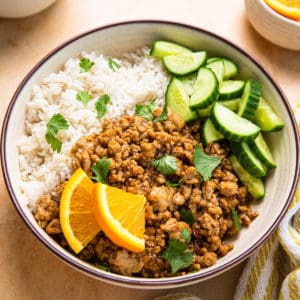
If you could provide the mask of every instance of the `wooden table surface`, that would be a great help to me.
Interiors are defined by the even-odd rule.
[[[258,35],[253,29],[247,20],[242,0],[187,0],[183,1],[175,0],[112,0],[105,2],[98,0],[58,0],[52,7],[34,16],[21,19],[0,19],[0,123],[2,123],[6,109],[15,90],[22,79],[35,64],[52,49],[67,39],[92,28],[120,21],[148,19],[176,21],[200,27],[225,37],[254,56],[274,78],[284,91],[293,106],[300,100],[300,53],[283,49],[273,45]],[[124,300],[135,299],[151,299],[155,296],[167,294],[165,290],[135,290],[113,286],[88,277],[72,269],[60,261],[41,244],[31,233],[20,218],[11,202],[1,172],[0,181],[0,299],[16,300],[39,299],[120,299]],[[244,262],[236,267],[214,278],[195,285],[171,291],[190,291],[204,299],[232,299],[233,291],[242,270]]]

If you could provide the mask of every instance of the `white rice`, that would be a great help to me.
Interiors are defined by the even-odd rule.
[[[79,137],[98,131],[104,119],[118,117],[125,114],[134,114],[136,104],[147,103],[155,97],[157,106],[163,106],[166,87],[169,79],[160,61],[147,55],[150,51],[146,46],[133,53],[127,53],[118,58],[112,58],[122,66],[114,72],[108,65],[108,56],[98,55],[94,52],[90,53],[83,52],[80,57],[68,59],[61,71],[49,75],[38,85],[33,86],[31,100],[27,103],[25,127],[26,133],[19,141],[19,162],[21,174],[20,188],[30,208],[34,210],[36,200],[41,194],[52,192],[56,185],[68,179],[71,173],[71,167],[70,150]],[[47,130],[46,125],[53,115],[58,113],[62,114],[69,123],[69,129],[59,131],[56,137],[63,142],[61,153],[54,152],[46,141],[45,136]],[[104,94],[108,94],[110,98],[107,114],[99,121],[95,108],[95,101]],[[88,72],[80,73],[79,65],[81,57],[86,57],[96,63]],[[85,105],[76,99],[76,93],[85,89],[92,95],[92,99]]]

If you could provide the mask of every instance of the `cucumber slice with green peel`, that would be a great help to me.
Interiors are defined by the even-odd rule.
[[[193,120],[197,119],[197,114],[189,108],[189,96],[185,88],[185,87],[181,81],[175,78],[172,78],[167,88],[166,93],[165,100],[166,98],[166,105],[171,109],[172,113],[176,114],[182,117],[185,122],[193,121]]]
[[[232,142],[231,145],[231,149],[237,158],[240,164],[253,176],[257,178],[259,178],[264,177],[267,173],[268,169],[259,159],[251,149],[247,143],[240,143]]]
[[[266,141],[261,133],[259,133],[259,134],[253,141],[249,143],[249,145],[252,150],[256,155],[263,163],[265,165],[269,168],[271,169],[276,167],[276,163],[274,159],[270,149]]]
[[[153,43],[151,48],[150,51],[150,55],[161,58],[165,56],[172,55],[176,55],[184,53],[191,53],[193,52],[189,49],[185,47],[175,43],[167,41],[159,40],[158,40]]]
[[[240,181],[247,187],[250,194],[257,200],[259,200],[263,198],[265,194],[265,187],[263,182],[260,178],[256,178],[254,177],[245,170],[239,162],[235,155],[231,155],[229,158],[230,164],[231,162],[232,167]]]
[[[215,127],[212,122],[208,117],[201,128],[201,133],[204,143],[206,144],[223,139],[224,137],[221,133],[216,130]]]
[[[237,98],[241,96],[242,95],[245,84],[245,82],[241,80],[226,80],[224,81],[223,81],[219,88],[219,100],[223,100]]]
[[[242,142],[246,142],[255,139],[261,129],[256,125],[250,121],[246,119],[239,116],[235,113],[221,104],[216,101],[213,106],[212,111],[211,118],[217,130],[223,134],[227,139],[231,141]]]
[[[204,108],[208,106],[215,101],[218,97],[218,81],[214,73],[214,72],[207,68],[203,67],[201,67],[198,72],[197,77],[197,78],[193,87],[194,88],[194,92],[192,94],[190,98],[190,108],[194,110],[201,108]]]
[[[241,99],[240,106],[238,111],[238,115],[239,115],[252,121],[254,117],[259,103],[262,91],[262,89],[261,82],[252,79],[248,79],[245,85],[245,86]]]
[[[206,51],[200,51],[202,52],[184,53],[175,55],[165,56],[162,59],[164,65],[169,72],[176,75],[182,76],[187,75],[196,71],[205,63],[207,55]]]
[[[284,126],[284,124],[280,117],[277,114],[263,97],[260,97],[259,105],[258,106],[253,120],[255,124],[256,124],[260,127],[262,131],[266,132],[277,131],[281,130]]]
[[[220,86],[221,82],[222,83],[224,71],[224,63],[222,59],[217,59],[213,61],[207,64],[206,63],[206,67],[212,70],[215,74],[218,80]]]
[[[207,59],[207,64],[208,64],[215,61],[215,60],[222,59],[224,64],[224,68],[223,79],[224,80],[231,78],[237,75],[239,71],[237,66],[232,60],[225,58],[216,57],[212,57]]]
[[[234,99],[221,101],[218,100],[218,104],[219,103],[233,111],[236,112],[238,109],[240,101],[240,98],[236,98],[238,99]],[[197,113],[199,118],[210,117],[213,104],[212,104],[205,108],[197,110]]]

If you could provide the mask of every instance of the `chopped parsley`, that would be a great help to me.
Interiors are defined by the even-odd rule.
[[[176,173],[177,169],[177,161],[175,157],[168,155],[164,155],[164,156],[156,160],[153,160],[151,163],[159,172],[165,175],[171,175]]]
[[[61,150],[62,144],[63,143],[54,136],[60,131],[58,130],[68,129],[69,125],[67,121],[62,114],[54,114],[47,124],[46,123],[47,131],[47,132],[45,136],[47,143],[51,146],[52,150],[58,152],[58,154]]]
[[[186,228],[184,228],[181,232],[181,236],[185,241],[185,242],[175,239],[171,239],[168,241],[168,245],[167,249],[163,252],[162,257],[167,260],[170,264],[172,273],[175,273],[180,269],[188,267],[192,262],[193,258],[193,252],[189,251],[186,251],[189,243],[191,239],[190,231]]]
[[[80,73],[86,72],[91,69],[92,66],[96,64],[95,63],[89,59],[87,58],[82,58],[80,61],[80,65],[79,63],[80,69]]]
[[[110,160],[105,157],[104,157],[100,159],[99,159],[96,165],[95,165],[91,167],[91,171],[96,175],[94,176],[92,176],[91,179],[97,182],[99,182],[105,184],[107,183],[107,178],[109,170],[110,164]]]
[[[161,113],[158,117],[154,118],[153,117],[153,111],[155,106],[156,98],[154,98],[148,105],[146,104],[137,104],[135,110],[135,114],[149,121],[153,121],[154,124],[158,122],[166,120],[168,109],[167,111],[167,106],[165,105]]]
[[[202,176],[204,181],[206,181],[211,177],[212,173],[217,166],[221,163],[221,159],[219,157],[211,156],[206,154],[200,149],[199,145],[196,145],[194,153],[194,164],[196,168],[196,169]]]
[[[110,57],[108,59],[108,64],[109,68],[113,70],[114,72],[118,69],[121,68],[121,65],[119,64],[114,60]]]
[[[195,221],[195,217],[194,216],[190,210],[187,210],[182,208],[180,211],[180,214],[183,221],[184,221],[191,226],[193,225]]]
[[[184,180],[182,177],[178,182],[174,182],[168,179],[166,182],[166,185],[169,187],[179,187],[184,181]]]
[[[88,91],[84,91],[86,90],[82,91],[81,91],[76,94],[76,100],[77,100],[83,103],[83,104],[87,104],[91,99],[92,98]]]
[[[233,217],[234,224],[237,231],[240,231],[242,227],[242,225],[239,219],[239,216],[236,210],[234,209],[236,208],[232,208],[231,210]]]
[[[107,111],[107,104],[108,104],[110,100],[110,96],[106,94],[98,98],[97,102],[96,102],[95,106],[97,113],[97,117],[100,119],[104,116]]]

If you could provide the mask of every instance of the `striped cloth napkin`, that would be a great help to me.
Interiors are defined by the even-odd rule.
[[[296,300],[300,300],[300,180],[295,196],[287,213],[278,228],[266,242],[249,258],[235,291],[234,300]],[[299,130],[300,133],[300,102],[295,112]]]

